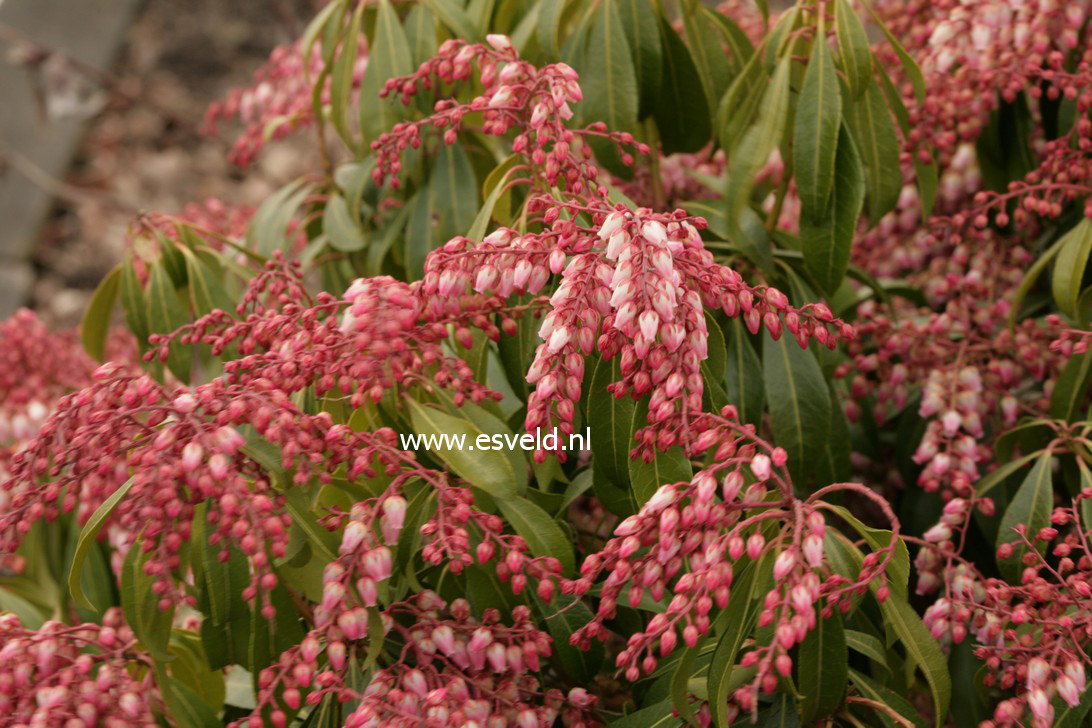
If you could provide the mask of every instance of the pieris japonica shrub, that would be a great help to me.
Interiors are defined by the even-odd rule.
[[[278,48],[254,81],[208,110],[208,133],[238,134],[231,157],[243,170],[281,135],[309,135],[323,164],[252,211],[215,200],[132,221],[126,256],[97,289],[79,333],[50,333],[27,311],[0,325],[0,716],[18,726],[640,726],[1085,726],[1092,703],[1086,680],[1092,636],[1092,449],[1089,416],[1092,219],[1092,32],[1085,0],[803,0],[779,9],[741,0],[716,7],[691,0],[333,0],[294,43]]]

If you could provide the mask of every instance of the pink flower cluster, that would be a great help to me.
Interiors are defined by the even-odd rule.
[[[621,598],[634,608],[646,599],[667,604],[665,611],[655,614],[643,631],[633,632],[615,662],[631,682],[655,671],[659,659],[672,653],[681,639],[690,648],[710,629],[710,612],[728,605],[735,578],[751,562],[771,563],[775,584],[764,596],[757,625],[773,628],[771,641],[755,644],[742,657],[741,666],[758,668],[754,680],[733,695],[734,710],[756,710],[758,692],[773,692],[780,678],[792,672],[791,650],[816,626],[820,612],[850,608],[850,596],[863,593],[875,581],[877,599],[885,600],[889,591],[883,575],[897,541],[898,521],[884,502],[865,487],[850,483],[828,486],[805,500],[795,498],[785,466],[787,454],[756,436],[752,427],[739,425],[731,405],[720,416],[704,415],[706,429],[694,449],[715,449],[711,464],[687,482],[663,485],[634,515],[622,521],[602,550],[587,557],[581,566],[581,578],[561,582],[564,593],[584,595],[603,575],[596,617],[572,635],[572,642],[586,649],[592,639],[607,639],[606,621],[614,617]],[[866,555],[855,580],[834,572],[824,557],[825,520],[819,498],[838,489],[858,493],[880,505],[893,530],[892,543]]]
[[[536,627],[529,609],[521,605],[513,609],[511,627],[501,623],[498,611],[489,608],[475,619],[466,600],[459,598],[448,604],[433,592],[423,591],[412,600],[393,605],[383,615],[388,637],[404,645],[399,662],[375,672],[361,697],[359,706],[345,721],[350,728],[365,728],[426,726],[430,728],[443,728],[450,725],[505,726],[528,728],[551,725],[560,717],[566,725],[592,727],[600,724],[591,717],[597,701],[582,688],[572,688],[567,695],[556,689],[544,689],[537,674],[551,653],[551,638]]]
[[[161,710],[161,700],[154,680],[151,660],[139,649],[133,633],[123,622],[120,611],[115,608],[107,611],[101,624],[88,623],[70,626],[54,621],[45,622],[38,630],[25,629],[14,614],[0,615],[0,709],[8,725],[43,726],[82,726],[97,725],[115,728],[142,726],[149,728],[158,725],[157,715]]]
[[[237,119],[245,125],[245,130],[235,141],[228,158],[240,168],[249,165],[269,140],[282,138],[295,130],[314,124],[313,98],[314,84],[325,67],[320,42],[305,49],[302,39],[276,47],[266,62],[254,75],[255,84],[250,87],[232,89],[224,100],[213,102],[206,111],[204,130],[206,134],[217,134],[217,122]],[[351,42],[360,43],[352,77],[353,88],[358,89],[368,64],[368,54],[364,37],[362,33]],[[329,104],[328,79],[321,98],[323,103]]]

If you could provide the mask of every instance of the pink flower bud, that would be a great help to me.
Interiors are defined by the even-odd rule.
[[[771,462],[768,456],[763,454],[759,454],[754,456],[750,464],[750,467],[757,480],[761,482],[768,480],[771,474]]]
[[[749,558],[753,560],[757,559],[761,554],[765,546],[765,538],[760,534],[756,533],[748,538],[746,546]]]
[[[217,453],[210,458],[209,463],[209,471],[211,476],[217,480],[223,480],[227,475],[229,468],[229,460],[223,453]]]
[[[391,571],[391,553],[389,549],[383,545],[367,552],[364,556],[363,561],[363,569],[366,574],[377,582],[389,578]]]
[[[362,522],[353,520],[349,522],[346,526],[342,536],[342,540],[339,549],[339,554],[345,554],[353,552],[363,541],[367,533],[367,528]]]
[[[795,553],[791,550],[787,550],[780,553],[776,559],[773,569],[773,575],[776,580],[780,580],[786,577],[792,570],[796,563],[796,558]]]
[[[822,565],[823,559],[823,538],[813,533],[805,538],[803,544],[802,548],[805,559],[809,566],[813,568],[818,568]]]
[[[198,442],[194,441],[187,444],[183,449],[181,462],[183,469],[186,473],[193,473],[203,460],[204,456],[204,449]]]
[[[486,627],[479,627],[473,634],[467,649],[473,653],[479,653],[485,650],[493,641],[493,636],[491,630]]]

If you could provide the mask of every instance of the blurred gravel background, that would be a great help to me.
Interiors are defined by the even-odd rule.
[[[226,158],[236,127],[222,125],[223,138],[200,136],[199,131],[206,107],[233,86],[246,85],[275,45],[295,39],[320,0],[147,0],[139,4],[111,69],[113,88],[103,94],[104,108],[88,120],[70,167],[61,180],[32,173],[0,157],[0,175],[23,175],[23,182],[48,190],[55,197],[51,211],[40,227],[30,255],[31,283],[21,296],[50,326],[76,326],[93,288],[122,255],[128,222],[140,211],[180,212],[187,203],[216,197],[233,204],[257,204],[274,189],[315,165],[308,136],[292,137],[266,148],[250,170],[237,170]],[[20,67],[27,83],[37,83],[34,73]],[[18,43],[6,43],[9,63]],[[33,28],[21,28],[27,39],[36,40]],[[17,141],[6,140],[9,149],[18,149]],[[42,109],[41,124],[52,123]],[[37,0],[6,0],[12,4]]]

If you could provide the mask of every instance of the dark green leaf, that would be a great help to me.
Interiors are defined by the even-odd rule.
[[[643,118],[651,114],[659,97],[663,58],[660,34],[656,14],[648,0],[616,0],[618,4],[618,12],[626,37],[639,90],[639,117]]]
[[[581,84],[584,95],[581,112],[583,119],[605,122],[610,131],[632,131],[636,127],[638,107],[638,85],[629,46],[615,1],[602,2],[586,50],[581,76]],[[594,140],[592,144],[599,161],[616,175],[631,175],[632,171],[622,164],[617,145],[608,140]]]
[[[730,71],[722,44],[722,37],[708,11],[698,0],[686,0],[686,10],[682,14],[687,43],[691,51],[691,56],[696,65],[706,98],[714,102],[722,97],[731,80]],[[715,111],[715,103],[710,103],[710,112]]]
[[[769,405],[771,422],[776,443],[785,448],[789,456],[788,464],[791,473],[798,486],[804,485],[810,474],[814,475],[814,465],[822,459],[822,433],[829,420],[831,405],[828,388],[818,364],[810,351],[799,347],[790,336],[782,336],[776,343],[767,335],[763,345],[763,363],[765,390]]]
[[[661,17],[660,25],[663,53],[663,60],[659,99],[653,113],[660,135],[662,150],[665,155],[681,152],[697,152],[709,141],[712,131],[710,120],[710,102],[706,97],[693,59],[687,47],[667,21]]]
[[[589,684],[595,677],[603,664],[604,656],[603,644],[597,640],[592,640],[591,648],[585,651],[570,643],[570,636],[581,627],[592,621],[594,616],[590,609],[579,599],[569,595],[559,594],[548,604],[543,603],[536,595],[534,597],[544,618],[544,623],[553,640],[553,651],[564,672],[574,680]]]
[[[729,401],[737,407],[741,421],[757,425],[760,421],[765,407],[765,397],[762,362],[750,342],[742,321],[737,318],[729,322],[727,329],[727,358],[726,392]]]
[[[824,219],[835,178],[835,156],[840,146],[839,131],[841,127],[842,105],[838,79],[831,54],[825,39],[824,27],[821,20],[817,32],[818,41],[814,43],[796,108],[793,142],[793,158],[798,192],[802,207],[802,215],[810,216],[814,220]],[[839,188],[844,183],[839,173]]]
[[[665,452],[657,450],[652,462],[646,462],[640,457],[629,459],[628,466],[632,491],[638,507],[646,503],[661,485],[685,481],[689,481],[692,476],[691,464],[679,446],[673,446]],[[647,401],[642,400],[634,410],[632,428],[634,432],[646,424],[648,409]]]
[[[855,670],[849,669],[849,677],[862,696],[888,707],[912,723],[915,728],[925,728],[926,724],[915,709],[904,697],[882,684]],[[877,709],[874,714],[885,728],[906,728],[903,724],[897,723],[885,712]]]
[[[841,705],[845,693],[848,671],[848,656],[841,613],[836,609],[830,618],[818,618],[816,627],[809,632],[801,645],[799,655],[799,669],[797,689],[802,695],[801,710],[804,723],[813,724],[817,719],[830,715]]]
[[[853,141],[844,125],[840,133],[835,170],[838,183],[832,191],[826,216],[819,220],[814,220],[802,213],[800,223],[800,238],[804,254],[805,266],[814,279],[831,296],[844,279],[864,198],[865,188],[860,159]]]
[[[759,719],[759,725],[763,728],[800,728],[801,724],[795,699],[787,693],[779,692],[774,695],[770,708]]]
[[[1085,404],[1092,371],[1092,351],[1075,356],[1065,364],[1058,376],[1051,394],[1050,415],[1054,418],[1072,422],[1082,419],[1081,410]]]
[[[330,114],[332,123],[344,142],[352,149],[356,150],[356,141],[354,133],[349,128],[348,110],[353,100],[353,90],[355,70],[358,51],[358,40],[362,31],[362,19],[365,6],[361,3],[353,14],[344,40],[333,66],[329,90],[331,107]]]
[[[246,238],[248,247],[265,257],[270,257],[274,251],[290,248],[287,238],[287,227],[306,196],[311,192],[310,187],[301,180],[296,180],[282,188],[265,200],[256,212],[247,229]]]
[[[887,629],[897,636],[906,649],[908,659],[921,669],[930,685],[936,728],[945,724],[951,698],[951,681],[945,655],[920,618],[908,602],[893,595],[881,605]]]
[[[607,391],[607,385],[622,379],[616,358],[609,360],[599,360],[593,373],[588,400],[588,421],[594,435],[595,473],[604,476],[617,486],[629,490],[630,485],[629,466],[629,452],[635,445],[632,426],[635,407],[633,400],[627,397],[617,398]]]
[[[538,43],[547,58],[552,61],[560,58],[560,48],[558,42],[558,35],[562,16],[569,0],[543,0],[539,3],[540,9],[540,21],[537,28],[537,37]]]
[[[896,206],[902,187],[902,176],[899,158],[900,152],[894,125],[880,89],[874,80],[869,78],[863,94],[848,106],[845,120],[862,160],[865,172],[869,219],[873,225]]]
[[[388,0],[380,0],[377,13],[367,69],[361,82],[360,97],[360,119],[365,145],[369,144],[381,134],[389,130],[402,115],[402,104],[397,94],[392,94],[393,98],[381,99],[379,95],[386,81],[392,78],[408,75],[414,71],[409,42],[396,12]],[[455,33],[468,40],[476,40],[479,35],[452,0],[428,0],[427,4],[440,20],[451,27],[452,21],[460,26]],[[452,11],[457,11],[461,18],[453,18]]]
[[[424,3],[436,16],[446,26],[458,37],[470,42],[474,42],[484,40],[483,35],[479,32],[477,27],[458,2],[454,0],[424,0]]]
[[[167,334],[177,330],[187,323],[187,315],[172,281],[161,261],[151,267],[147,293],[150,333]],[[188,349],[176,339],[169,345],[167,365],[171,372],[182,382],[188,382],[190,373],[190,363],[187,355]]]
[[[148,305],[139,279],[136,273],[133,260],[129,258],[122,265],[120,285],[121,300],[126,319],[127,325],[138,341],[142,352],[148,348],[147,340],[150,333],[148,319]]]

